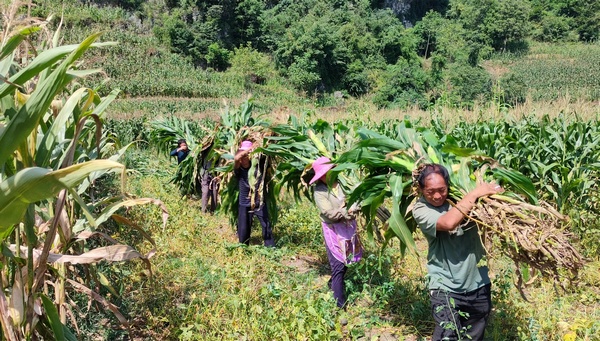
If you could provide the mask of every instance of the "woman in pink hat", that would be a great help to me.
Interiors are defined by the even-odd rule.
[[[334,167],[329,158],[321,157],[313,162],[312,167],[315,173],[309,184],[316,183],[314,190],[314,197],[316,205],[319,209],[322,222],[322,229],[332,273],[329,284],[334,294],[338,307],[344,307],[346,300],[344,282],[344,278],[347,268],[347,264],[359,261],[362,256],[362,247],[356,231],[357,227],[354,209],[347,210],[343,192],[338,182],[334,182],[329,188],[326,180],[327,172]]]
[[[272,233],[272,229],[268,214],[267,206],[264,201],[264,193],[259,193],[259,191],[254,191],[254,197],[251,199],[251,192],[248,177],[251,166],[251,162],[249,155],[253,148],[253,143],[247,140],[242,142],[234,157],[234,175],[238,178],[239,188],[238,222],[237,231],[239,242],[248,245],[251,233],[251,229],[253,217],[257,217],[262,227],[262,234],[265,246],[274,248],[275,244]],[[256,184],[260,183],[262,179],[256,178]],[[258,163],[267,162],[265,158]]]

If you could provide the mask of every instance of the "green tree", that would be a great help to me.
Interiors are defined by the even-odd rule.
[[[486,33],[491,37],[492,45],[496,51],[505,51],[508,49],[520,47],[519,43],[523,41],[531,31],[531,26],[528,21],[530,16],[531,9],[528,2],[519,0],[497,0],[492,6],[485,19],[485,23]]]
[[[519,44],[530,32],[530,27],[528,23],[530,8],[526,2],[515,0],[451,0],[448,18],[457,22],[464,28],[463,37],[467,43],[469,62],[472,66],[476,65],[481,58],[485,58],[494,50],[500,51],[512,46],[523,46]]]
[[[229,65],[230,51],[220,46],[219,43],[211,43],[208,47],[205,57],[207,65],[218,71],[222,71],[226,69]]]
[[[385,107],[396,106],[404,108],[413,106],[417,106],[423,108],[427,107],[428,101],[425,94],[428,89],[428,79],[427,75],[420,64],[401,59],[394,65],[387,66],[383,78],[383,86],[375,91],[374,103],[381,107]]]
[[[248,83],[261,83],[268,80],[273,77],[276,76],[277,72],[269,55],[258,51],[250,46],[242,47],[244,46],[234,49],[230,59],[231,66],[230,71],[243,75]]]
[[[456,63],[449,65],[444,77],[444,81],[443,100],[448,104],[459,107],[472,107],[476,101],[484,102],[489,99],[491,95],[492,85],[491,77],[487,71],[480,67],[474,67],[470,65]]]
[[[537,40],[541,41],[550,42],[556,42],[565,40],[569,36],[570,30],[571,32],[570,23],[571,19],[566,17],[557,15],[552,12],[544,12],[538,24],[539,25],[538,29],[534,32],[534,36]]]
[[[317,87],[325,89],[343,89],[357,96],[370,91],[372,84],[369,74],[386,69],[387,65],[393,65],[401,59],[414,62],[418,57],[415,51],[417,40],[405,30],[401,22],[388,10],[373,9],[370,2],[365,0],[349,1],[323,1],[306,0],[302,1],[283,1],[262,14],[263,30],[266,34],[266,46],[271,49],[278,67],[284,75],[293,78],[292,83],[310,91]]]
[[[235,10],[235,17],[234,36],[235,38],[233,42],[234,46],[239,46],[246,45],[249,43],[256,48],[264,49],[265,47],[262,42],[262,38],[263,34],[261,20],[261,15],[266,9],[266,2],[263,0],[242,0],[239,1]]]
[[[532,11],[531,20],[538,27],[536,37],[541,40],[548,41],[554,41],[568,37],[567,30],[573,30],[580,40],[588,42],[594,41],[598,39],[600,35],[600,1],[595,0],[591,1],[579,0],[531,0]]]

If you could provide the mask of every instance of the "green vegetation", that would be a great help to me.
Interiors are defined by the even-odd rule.
[[[348,285],[352,303],[347,312],[335,312],[321,275],[326,269],[317,215],[310,204],[295,201],[288,195],[281,197],[277,230],[278,250],[270,251],[254,245],[247,249],[235,243],[235,234],[224,216],[199,216],[198,202],[178,195],[176,187],[164,188],[168,175],[163,172],[152,171],[139,179],[146,185],[135,188],[140,195],[149,187],[149,179],[155,179],[157,195],[172,196],[166,200],[179,218],[170,227],[181,234],[182,241],[167,240],[171,249],[180,250],[171,255],[165,255],[165,271],[192,271],[189,279],[185,279],[169,294],[180,298],[164,297],[166,301],[176,299],[183,317],[163,311],[164,303],[148,302],[141,306],[156,304],[159,310],[149,313],[155,318],[169,316],[174,327],[165,338],[200,339],[234,339],[242,335],[259,338],[297,338],[301,335],[309,339],[351,339],[363,336],[385,335],[391,330],[398,335],[422,337],[431,332],[431,325],[417,321],[429,321],[428,303],[425,290],[423,257],[399,259],[403,243],[392,241],[382,254],[378,243],[368,242],[368,258],[352,269]],[[597,215],[593,214],[597,201],[594,190],[586,185],[573,187],[569,192],[574,198],[585,197],[583,201],[569,200],[569,209],[563,207],[573,218],[570,230],[580,236],[582,251],[595,260],[584,267],[577,278],[585,284],[574,287],[567,286],[567,291],[552,292],[550,281],[537,279],[523,288],[532,304],[523,301],[513,283],[521,275],[526,283],[533,278],[527,267],[514,268],[514,264],[501,254],[512,248],[495,246],[490,250],[493,257],[490,261],[497,289],[494,299],[497,308],[487,334],[492,340],[517,339],[531,339],[592,338],[599,331],[595,319],[583,312],[596,312],[599,299],[597,269],[597,248],[598,242]],[[486,150],[510,164],[513,159],[523,172],[532,178],[543,198],[556,203],[557,198],[552,196],[571,180],[580,184],[592,184],[597,176],[596,161],[587,157],[596,154],[597,124],[546,119],[532,119],[495,125],[488,123],[456,123],[451,132],[458,141],[479,141],[481,147],[497,146]],[[294,154],[305,155],[303,149],[315,143],[308,128],[313,129],[332,152],[338,153],[357,143],[355,127],[366,126],[369,122],[341,121],[333,127],[322,121],[290,120],[292,126],[280,125],[272,127],[279,134],[289,134],[286,139],[276,138],[282,150],[277,158],[286,157],[285,147],[295,146]],[[383,144],[380,138],[370,146],[380,145],[370,153],[386,153],[382,146],[406,143],[407,122],[383,122],[370,127],[396,139]],[[523,159],[532,159],[524,152],[533,153],[543,161],[559,157],[572,172],[570,176],[561,179],[561,162],[541,173],[536,162],[524,163]],[[181,257],[204,270],[201,274],[180,264],[172,269],[171,264]],[[415,247],[418,254],[423,254],[426,247],[420,233],[415,233]],[[453,141],[440,124],[434,122],[434,127],[446,142]],[[384,179],[367,183],[367,189],[376,194]],[[587,153],[568,152],[573,145],[586,146]],[[303,168],[303,162],[299,165],[281,166],[281,174],[296,167]],[[159,160],[142,162],[141,169],[148,169]],[[366,151],[359,155],[372,163],[375,159]],[[272,323],[264,316],[276,316],[283,324]],[[381,163],[405,165],[394,158]],[[345,327],[338,322],[342,318],[348,318],[351,322]],[[165,276],[169,288],[176,275]],[[302,324],[295,317],[302,310],[310,313],[301,316]],[[227,331],[216,334],[209,326],[219,326],[218,330]],[[152,226],[152,218],[144,215],[142,219]],[[248,325],[236,323],[237,319],[252,322]],[[213,267],[203,266],[205,256]],[[417,131],[427,136],[426,130],[416,126]],[[199,239],[204,243],[206,249],[197,247]],[[336,134],[343,131],[344,139],[336,138]],[[578,266],[564,262],[560,267]],[[143,159],[155,159],[154,156],[138,156]],[[554,142],[540,144],[542,138]],[[256,244],[260,236],[254,236],[252,244]],[[239,272],[239,264],[249,271]],[[189,283],[196,283],[196,290],[189,287]],[[214,232],[217,240],[209,239]],[[298,130],[297,134],[292,133],[291,127]],[[347,146],[339,145],[343,141],[348,142]],[[307,285],[316,281],[321,285]],[[131,304],[140,304],[136,298]],[[497,143],[485,143],[486,139]]]
[[[572,263],[556,263],[555,282],[537,274],[527,261],[516,267],[514,255],[524,251],[505,229],[490,248],[495,307],[487,333],[488,340],[600,340],[600,290],[599,147],[600,51],[598,43],[599,2],[554,0],[348,1],[330,0],[120,1],[36,0],[30,10],[33,16],[59,15],[47,23],[34,18],[32,30],[13,20],[28,11],[3,4],[3,41],[0,68],[6,79],[0,88],[0,228],[3,249],[0,264],[1,339],[69,339],[240,340],[321,340],[396,339],[425,340],[433,329],[425,279],[426,242],[402,210],[410,197],[408,182],[417,149],[426,158],[437,157],[470,171],[481,167],[481,152],[526,176],[509,184],[521,202],[540,199],[570,218],[559,233],[588,259],[565,258]],[[202,215],[194,183],[206,140],[221,138],[217,155],[228,155],[250,131],[265,143],[261,151],[277,161],[272,187],[277,201],[276,250],[261,248],[258,229],[254,229],[250,247],[240,246],[226,214]],[[327,154],[346,163],[340,177],[347,187],[360,186],[351,199],[363,199],[365,259],[349,269],[346,286],[350,303],[346,311],[339,311],[327,286],[328,270],[318,215],[300,181],[305,167],[316,155]],[[180,168],[165,156],[175,139],[185,137],[195,151]],[[127,250],[128,259],[139,258],[143,262],[113,263],[112,249]],[[34,249],[44,257],[63,257],[72,263],[34,263]],[[395,222],[381,226],[377,206],[390,208]],[[464,172],[461,185],[471,186],[476,173]],[[127,184],[109,171],[127,168]],[[85,252],[101,253],[92,263],[82,264]],[[578,270],[576,285],[569,285],[566,270]],[[252,121],[243,102],[252,94]],[[539,238],[543,242],[563,246],[563,239]],[[515,285],[518,279],[530,302],[524,301]],[[420,256],[401,257],[408,245]],[[101,30],[103,40],[113,43],[93,43]],[[541,214],[522,221],[543,221]],[[234,205],[231,191],[225,203]],[[559,260],[554,253],[543,260]]]
[[[375,244],[368,243],[365,259],[350,269],[347,282],[350,304],[346,312],[336,311],[334,299],[327,289],[327,262],[320,230],[318,215],[312,203],[283,200],[280,206],[280,218],[275,230],[278,249],[269,250],[259,246],[261,238],[259,228],[254,230],[249,248],[239,246],[234,232],[223,215],[210,216],[200,213],[200,202],[180,196],[176,186],[165,185],[176,170],[175,162],[167,163],[165,158],[150,151],[143,151],[133,157],[141,169],[161,170],[130,178],[130,189],[135,195],[159,198],[165,202],[171,215],[165,232],[156,229],[161,217],[154,212],[141,209],[131,210],[131,215],[152,231],[160,251],[152,260],[156,276],[151,283],[135,267],[116,273],[123,281],[119,302],[136,323],[136,336],[147,339],[184,340],[234,340],[245,337],[249,339],[293,339],[330,340],[388,337],[424,339],[433,330],[425,282],[425,257],[399,259],[398,243],[392,243],[385,253],[380,255]],[[537,281],[525,289],[532,303],[524,302],[513,284],[515,266],[507,259],[498,257],[490,263],[494,278],[494,312],[486,335],[491,340],[561,340],[565,337],[574,340],[595,340],[600,329],[598,311],[600,296],[598,289],[598,261],[588,264],[580,275],[581,284],[565,293],[554,289],[550,282]],[[117,338],[122,331],[102,327],[90,335],[105,339]],[[86,316],[87,324],[91,326],[108,316],[99,313]],[[426,241],[416,233],[416,245],[420,255],[426,252]],[[349,319],[346,327],[340,324],[342,318]]]
[[[40,30],[40,22],[19,22],[16,17],[5,17],[4,31],[14,25],[20,28],[2,41],[0,68],[7,77],[0,87],[0,145],[0,240],[3,252],[0,258],[0,320],[2,340],[27,340],[41,338],[60,340],[75,340],[72,325],[78,326],[74,318],[67,327],[67,316],[73,317],[77,306],[69,296],[81,294],[79,304],[96,302],[111,311],[123,324],[126,320],[117,307],[98,292],[100,285],[114,292],[103,272],[95,266],[99,261],[114,262],[141,259],[147,262],[149,256],[103,233],[100,226],[113,218],[123,226],[136,228],[135,223],[116,213],[121,208],[152,203],[162,205],[159,201],[146,198],[133,198],[123,194],[113,194],[113,190],[122,192],[125,181],[125,167],[116,160],[128,150],[101,130],[107,105],[117,96],[117,91],[103,98],[91,89],[76,86],[70,94],[64,90],[79,76],[94,73],[90,70],[75,70],[74,65],[88,49],[109,45],[94,43],[99,35],[92,35],[79,44],[44,49],[44,45],[38,46],[39,54],[30,60],[17,58],[26,41]],[[108,191],[98,193],[93,183],[112,173],[120,173],[122,184]],[[153,245],[153,239],[142,230],[141,234]],[[30,94],[21,93],[24,88],[33,89]]]

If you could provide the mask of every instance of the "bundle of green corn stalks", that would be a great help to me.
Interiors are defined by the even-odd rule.
[[[286,124],[281,124],[269,128],[274,134],[268,138],[268,144],[259,150],[273,158],[277,165],[273,180],[275,193],[281,193],[285,188],[297,201],[304,197],[312,201],[312,192],[308,184],[314,173],[311,167],[314,160],[321,156],[325,156],[333,160],[339,155],[352,149],[358,140],[356,126],[363,123],[350,121],[332,124],[320,119],[313,123],[307,123],[304,116],[298,117],[291,116]],[[350,193],[360,182],[360,171],[351,167],[342,167],[338,165],[335,169],[335,175],[345,193]],[[366,226],[369,237],[377,236],[380,241],[385,240],[379,230],[373,228],[381,225],[389,219],[390,213],[386,207],[378,207],[375,216],[363,215],[368,220],[360,226]],[[378,217],[378,223],[373,219]]]
[[[251,167],[249,171],[249,179],[251,204],[253,208],[257,208],[264,203],[267,207],[270,222],[274,225],[277,221],[277,196],[274,187],[275,183],[271,181],[275,172],[276,165],[272,157],[262,152],[263,148],[269,144],[268,138],[273,134],[269,129],[266,121],[255,119],[252,114],[254,109],[253,100],[250,98],[240,105],[239,110],[231,109],[227,106],[221,115],[221,123],[214,134],[215,138],[214,154],[219,166],[214,169],[218,173],[217,180],[222,184],[220,194],[222,200],[218,210],[227,214],[232,229],[237,226],[239,203],[238,179],[233,175],[234,156],[242,141],[247,140],[252,141],[254,150],[250,155],[251,161]],[[260,193],[260,202],[256,202],[256,193]]]
[[[541,275],[560,280],[567,273],[570,280],[576,278],[578,270],[583,266],[584,259],[570,243],[570,235],[566,230],[568,224],[565,218],[549,205],[538,201],[536,192],[531,180],[515,170],[503,168],[494,160],[471,149],[459,148],[450,135],[441,139],[425,128],[413,129],[408,122],[401,122],[384,133],[392,137],[364,129],[359,131],[362,141],[337,160],[345,166],[341,168],[360,167],[366,175],[362,182],[350,195],[350,202],[360,201],[364,212],[375,216],[379,206],[383,205],[386,197],[392,197],[392,212],[389,222],[389,229],[385,232],[386,240],[398,237],[403,252],[406,248],[416,252],[412,234],[416,229],[410,208],[419,195],[412,186],[415,175],[419,172],[419,163],[440,163],[450,171],[450,198],[457,201],[474,188],[481,179],[497,181],[505,187],[506,192],[480,200],[469,216],[479,224],[488,246],[489,256],[494,257],[500,251],[510,257],[516,264],[519,283],[523,282],[523,269],[536,269]]]
[[[345,145],[341,143],[340,134],[345,134],[349,132],[349,128],[336,126],[332,126],[327,122],[320,120],[313,124],[306,123],[303,117],[290,117],[287,124],[280,124],[270,128],[273,133],[268,139],[268,143],[261,151],[277,160],[277,171],[275,175],[276,191],[286,188],[298,201],[302,196],[311,199],[310,191],[307,184],[311,177],[311,165],[314,160],[321,156],[333,158],[335,154],[343,152],[339,149]],[[345,140],[352,140],[352,134],[348,134]]]
[[[471,156],[463,159],[460,164],[445,164],[451,173],[451,183],[450,196],[457,202],[481,181],[490,164],[493,168],[489,169],[495,179],[502,182],[509,190],[502,194],[497,194],[480,199],[466,217],[476,222],[479,226],[482,239],[490,257],[494,257],[499,253],[505,254],[515,262],[519,289],[523,295],[522,287],[526,280],[532,282],[537,276],[531,273],[539,272],[543,276],[553,279],[563,287],[562,278],[566,277],[571,281],[577,278],[578,271],[584,266],[584,257],[570,244],[571,234],[566,230],[569,220],[549,204],[538,200],[530,184],[530,180],[515,171],[499,167],[492,159]],[[469,165],[473,165],[474,158],[485,163],[469,170]],[[416,179],[421,167],[418,167],[413,173],[413,180],[416,188]],[[510,188],[520,187],[519,194],[511,191]]]
[[[215,159],[214,154],[211,153],[214,143],[213,126],[205,126],[201,125],[197,122],[188,121],[177,117],[171,116],[166,118],[159,118],[149,122],[150,137],[149,142],[159,153],[168,154],[171,150],[176,148],[178,139],[185,139],[188,145],[190,152],[186,158],[178,166],[176,173],[170,182],[175,184],[179,187],[181,194],[185,195],[192,194],[200,196],[201,194],[200,178],[204,163],[209,159]]]
[[[548,203],[538,200],[534,187],[530,180],[517,171],[501,167],[495,160],[481,155],[472,154],[467,157],[455,158],[461,162],[446,165],[451,172],[451,196],[458,201],[489,174],[489,180],[495,179],[507,188],[507,192],[480,199],[467,217],[478,223],[483,239],[488,249],[488,255],[492,257],[499,251],[515,261],[519,289],[521,289],[525,279],[532,281],[536,276],[529,277],[529,270],[538,271],[542,276],[551,278],[563,286],[561,279],[566,277],[569,281],[576,280],[579,269],[584,266],[584,258],[570,243],[572,234],[567,231],[569,220]]]

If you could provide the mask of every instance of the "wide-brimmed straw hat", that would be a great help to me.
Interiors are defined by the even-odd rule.
[[[252,148],[252,142],[248,140],[246,140],[241,143],[239,150],[248,150]]]
[[[328,157],[319,157],[319,158],[315,160],[312,164],[312,169],[314,170],[315,174],[311,180],[310,180],[309,184],[312,184],[318,180],[330,170],[335,167],[335,166]]]

